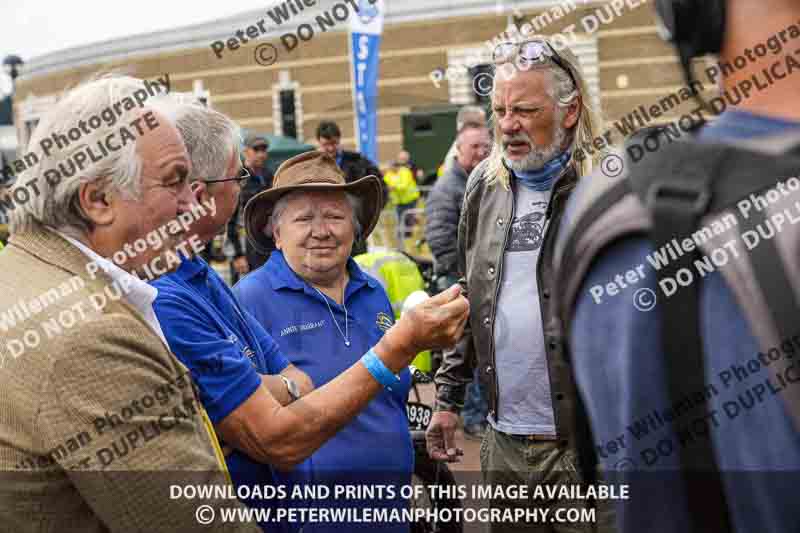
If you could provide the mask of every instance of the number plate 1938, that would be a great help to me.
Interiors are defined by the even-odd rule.
[[[407,416],[410,429],[423,430],[427,428],[430,422],[433,410],[430,406],[415,402],[408,402],[406,406]]]

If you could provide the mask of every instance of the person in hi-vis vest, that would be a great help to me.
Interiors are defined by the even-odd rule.
[[[382,248],[377,248],[369,253],[359,255],[354,258],[361,268],[381,283],[389,298],[396,320],[400,318],[404,302],[408,296],[415,292],[424,290],[424,281],[416,264],[402,253]],[[423,351],[415,358],[412,364],[422,371],[429,372],[431,367],[430,351]]]

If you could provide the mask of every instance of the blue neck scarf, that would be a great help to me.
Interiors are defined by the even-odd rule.
[[[514,175],[519,182],[527,188],[537,191],[546,191],[551,188],[556,178],[560,176],[570,159],[571,155],[569,151],[565,151],[549,161],[539,170],[523,172],[518,172],[514,171]]]

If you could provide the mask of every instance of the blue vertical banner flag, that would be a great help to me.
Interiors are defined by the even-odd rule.
[[[359,151],[374,162],[378,162],[377,129],[377,84],[379,73],[379,58],[381,34],[383,28],[384,0],[358,0],[358,11],[351,15],[350,28],[350,39],[353,95],[355,111],[355,127]]]

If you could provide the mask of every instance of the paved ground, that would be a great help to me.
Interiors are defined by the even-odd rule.
[[[454,474],[457,483],[468,485],[478,482],[480,479],[480,463],[479,456],[480,442],[475,440],[465,439],[463,432],[460,428],[456,434],[457,445],[464,451],[464,455],[459,463],[454,463],[449,465],[450,469]],[[423,403],[433,406],[435,391],[433,384],[419,386]],[[485,530],[484,525],[472,523],[473,524],[464,524],[464,533],[483,533]]]
[[[460,463],[451,464],[450,466],[452,471],[461,471],[475,473],[476,475],[480,473],[480,465],[479,456],[480,442],[476,440],[466,439],[461,428],[457,433],[457,445],[464,451],[464,455],[461,459]],[[420,385],[419,388],[423,403],[433,407],[434,403],[435,388],[433,384]]]

